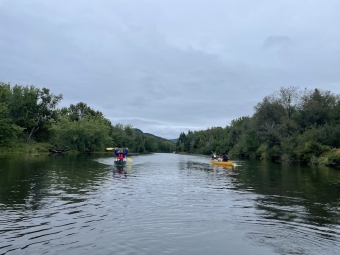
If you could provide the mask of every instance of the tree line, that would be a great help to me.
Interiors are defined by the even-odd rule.
[[[94,110],[85,103],[81,102],[74,105],[72,104],[68,107],[56,108],[64,96],[60,95],[53,95],[49,89],[45,88],[40,89],[32,85],[28,86],[17,85],[13,86],[8,83],[0,82],[0,149],[9,151],[19,145],[32,144],[36,145],[37,143],[44,144],[45,148],[53,148],[66,149],[79,152],[89,152],[102,151],[109,147],[128,147],[130,151],[137,153],[160,152],[171,152],[175,150],[175,144],[165,139],[158,139],[154,136],[142,134],[136,131],[131,125],[113,124],[104,116],[102,112]],[[41,149],[41,146],[34,146]]]
[[[323,164],[336,166],[340,165],[340,112],[340,96],[329,91],[319,89],[309,90],[301,90],[297,87],[281,87],[279,91],[272,93],[254,106],[254,112],[252,116],[245,116],[233,120],[225,128],[219,127],[211,127],[206,130],[182,132],[176,144],[176,150],[180,152],[210,154],[212,150],[221,153],[227,153],[232,156],[241,158],[268,159],[276,161],[301,162],[315,164]]]

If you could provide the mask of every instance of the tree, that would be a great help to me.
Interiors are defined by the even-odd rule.
[[[46,133],[49,129],[54,121],[56,121],[56,108],[57,104],[61,101],[62,97],[62,95],[61,94],[56,96],[52,94],[50,94],[50,90],[46,88],[42,88],[42,90],[38,91],[38,97],[37,108],[35,112],[33,113],[32,126],[28,128],[30,128],[30,132],[27,140],[31,139],[32,135],[40,129],[42,134],[44,132]],[[45,140],[47,140],[49,136],[44,136]]]
[[[11,95],[9,99],[8,105],[9,113],[14,123],[15,124],[25,129],[25,133],[30,132],[30,128],[34,125],[34,115],[37,111],[37,105],[39,90],[33,86],[26,86],[26,87],[19,85],[15,85],[11,90]]]
[[[0,145],[3,145],[8,144],[15,140],[20,133],[21,133],[23,129],[13,123],[12,119],[9,113],[8,105],[9,99],[11,95],[10,85],[0,82]]]
[[[145,151],[145,142],[144,138],[145,138],[143,135],[137,134],[136,135],[135,141],[136,145],[136,150],[134,150],[138,153],[144,153]]]
[[[335,108],[337,101],[337,97],[329,91],[324,91],[317,89],[313,91],[305,90],[304,94],[301,98],[299,106],[299,109],[301,116],[299,119],[302,127],[305,128],[311,125],[315,125],[320,126],[326,123],[331,121],[331,111]]]
[[[278,99],[277,99],[279,103],[283,106],[285,115],[287,119],[291,119],[296,110],[296,106],[298,102],[299,98],[298,93],[299,95],[298,88],[299,87],[297,87],[292,86],[287,88],[281,87],[277,95]]]
[[[96,111],[90,107],[85,103],[81,102],[80,102],[75,105],[71,104],[67,109],[63,108],[61,112],[59,112],[63,115],[69,116],[68,117],[69,119],[73,121],[77,121],[87,116],[98,116],[98,115],[103,117],[103,115],[100,111]]]
[[[50,94],[50,90],[46,88],[40,90],[32,85],[28,86],[15,85],[11,90],[11,94],[8,100],[8,108],[10,116],[14,124],[23,128],[28,140],[32,139],[33,134],[37,133],[36,136],[39,140],[48,140],[48,132],[51,125],[56,119],[56,107],[62,98],[61,94],[57,96]]]
[[[112,138],[109,136],[110,128],[107,124],[106,120],[99,116],[87,116],[83,118],[78,121],[73,121],[64,116],[52,127],[53,133],[53,137],[50,141],[61,148],[67,148],[72,150],[76,150],[82,152],[91,152],[95,151],[102,150],[107,146],[112,144]]]
[[[156,138],[152,137],[148,136],[150,137],[146,137],[145,142],[145,147],[146,151],[150,152],[154,152],[158,150],[157,142]]]
[[[0,145],[3,145],[11,143],[12,141],[16,139],[19,134],[23,131],[23,129],[16,125],[12,123],[12,121],[9,115],[8,109],[6,104],[0,102]]]

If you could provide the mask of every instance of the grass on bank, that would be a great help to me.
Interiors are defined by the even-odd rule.
[[[54,147],[49,143],[45,143],[27,142],[19,142],[21,143],[17,143],[5,146],[6,147],[0,147],[0,154],[13,153],[27,154],[40,153],[47,153],[50,151],[48,150]]]

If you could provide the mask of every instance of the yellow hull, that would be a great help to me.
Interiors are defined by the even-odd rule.
[[[231,161],[224,161],[226,162],[214,160],[210,160],[210,163],[215,165],[226,166],[233,166],[233,162]]]

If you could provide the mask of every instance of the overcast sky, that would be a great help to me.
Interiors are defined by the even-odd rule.
[[[114,123],[130,124],[142,130],[165,138],[178,138],[181,131],[200,130],[218,126],[225,127],[231,120],[244,116],[251,116],[254,112],[254,105],[281,87],[294,86],[311,89],[318,88],[340,94],[340,0],[129,0],[0,0],[0,81],[23,85],[33,85],[39,88],[47,87],[55,94],[64,94],[60,107],[83,102],[92,108],[100,111]]]

